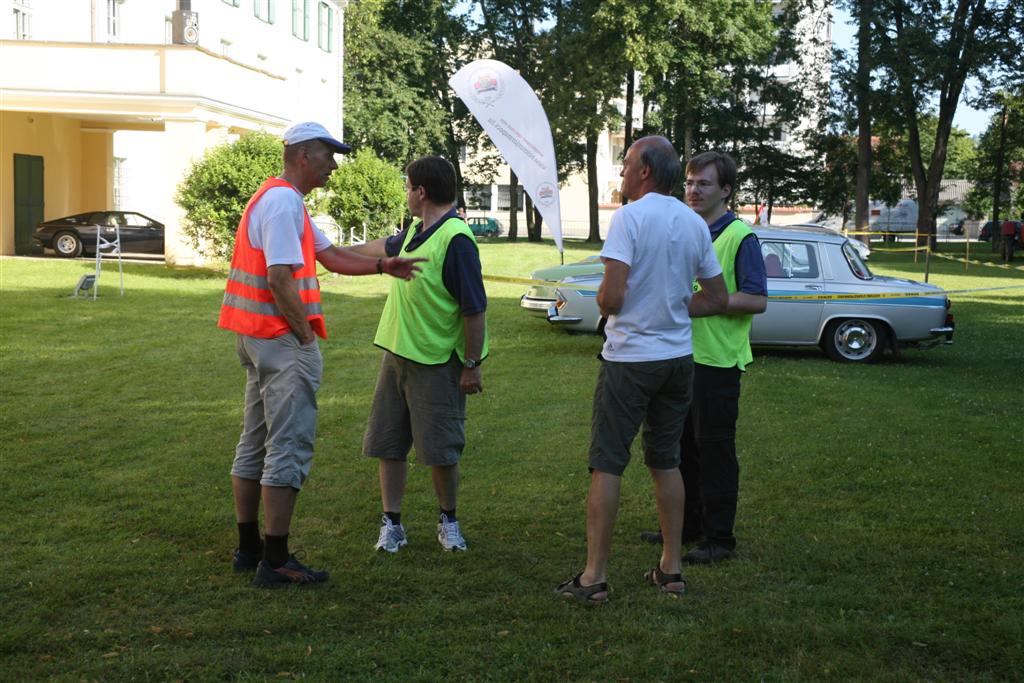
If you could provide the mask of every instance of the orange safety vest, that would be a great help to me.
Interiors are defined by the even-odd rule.
[[[251,209],[267,190],[276,187],[288,187],[298,192],[294,186],[281,178],[268,178],[249,201],[238,226],[230,270],[218,323],[219,327],[257,338],[276,338],[291,331],[289,324],[276,305],[269,286],[265,253],[251,245],[248,234],[248,226]],[[316,335],[326,339],[327,335],[321,304],[319,284],[316,275],[316,259],[312,226],[308,212],[304,210],[304,227],[301,243],[304,265],[292,274],[297,282],[300,296],[306,308],[307,319]]]

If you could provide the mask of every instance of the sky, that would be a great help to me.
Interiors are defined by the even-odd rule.
[[[979,111],[970,107],[961,100],[954,118],[954,125],[965,130],[972,136],[978,138],[987,127],[992,111]],[[835,47],[850,50],[855,46],[855,27],[850,23],[850,15],[845,11],[835,7],[832,37]],[[972,83],[968,81],[965,90],[971,87]]]

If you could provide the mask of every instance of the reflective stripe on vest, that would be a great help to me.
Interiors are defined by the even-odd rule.
[[[249,201],[238,227],[228,280],[218,323],[219,327],[258,338],[274,338],[288,333],[292,329],[276,304],[269,284],[265,254],[262,250],[253,247],[248,236],[249,217],[252,209],[265,192],[274,187],[287,187],[298,192],[290,183],[279,178],[271,178],[265,181]],[[320,297],[319,283],[316,277],[316,259],[312,224],[308,212],[304,212],[304,223],[301,243],[304,265],[292,273],[301,300],[305,307],[306,317],[315,333],[323,338],[327,337]]]
[[[749,338],[753,315],[749,314],[736,314],[696,318],[692,320],[693,357],[695,362],[708,366],[728,368],[736,366],[742,371],[752,360]],[[738,291],[735,267],[736,258],[742,241],[753,231],[742,221],[737,219],[724,229],[713,242],[714,247],[729,294]],[[695,290],[700,288],[695,282]]]

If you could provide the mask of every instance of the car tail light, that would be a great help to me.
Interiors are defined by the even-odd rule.
[[[947,313],[945,321],[945,326],[950,327],[954,325],[954,317],[951,313]]]
[[[557,298],[556,304],[556,308],[560,311],[563,309],[567,302],[567,301],[561,292],[556,290]]]

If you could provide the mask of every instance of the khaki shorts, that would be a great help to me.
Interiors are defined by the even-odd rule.
[[[309,474],[312,462],[317,416],[316,393],[320,385],[322,372],[322,357],[317,341],[303,346],[294,334],[290,332],[279,337],[268,339],[237,335],[237,354],[247,374],[243,431],[237,445],[231,474],[240,478],[260,481],[261,485],[301,489]]]
[[[593,398],[592,435],[589,457],[589,469],[621,476],[630,459],[630,448],[639,428],[643,425],[642,440],[646,465],[653,469],[672,469],[680,465],[680,442],[691,397],[694,368],[692,355],[668,360],[624,363],[603,360]]]
[[[465,445],[465,416],[466,396],[458,391],[462,365],[455,354],[443,365],[423,365],[385,351],[382,361],[363,444],[363,456],[405,461],[411,447],[415,448],[417,462],[429,466],[450,466],[458,463]]]

